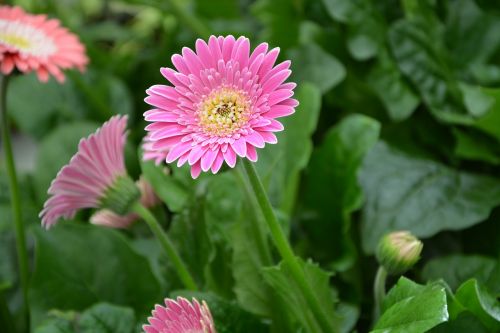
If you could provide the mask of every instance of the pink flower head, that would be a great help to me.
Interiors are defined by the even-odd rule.
[[[216,332],[210,311],[205,301],[200,304],[194,297],[191,303],[183,297],[178,297],[177,301],[170,299],[165,299],[166,308],[157,304],[152,312],[153,316],[148,318],[149,325],[143,325],[143,330],[147,333],[214,333]]]
[[[268,51],[267,43],[260,44],[250,54],[250,41],[243,36],[236,40],[233,36],[221,37],[210,36],[208,44],[199,38],[196,42],[196,52],[188,48],[183,48],[182,55],[176,54],[171,58],[176,69],[162,68],[161,73],[173,86],[155,85],[147,90],[148,97],[144,100],[155,108],[144,113],[146,120],[153,123],[147,126],[154,149],[158,150],[172,146],[166,158],[167,164],[177,160],[179,167],[187,162],[191,165],[191,174],[195,179],[202,171],[218,172],[224,161],[231,167],[235,166],[237,156],[246,157],[253,162],[257,160],[256,148],[263,148],[266,143],[276,144],[277,139],[274,133],[283,130],[283,125],[275,119],[292,114],[298,102],[292,98],[296,83],[284,83],[290,74],[290,60],[275,65],[279,52],[279,47]]]
[[[121,229],[128,228],[131,224],[139,219],[138,215],[134,213],[130,213],[125,215],[119,215],[108,209],[101,209],[92,215],[90,219],[91,223],[108,227]],[[159,204],[160,200],[157,196],[149,182],[145,180],[143,176],[135,183],[139,189],[141,194],[140,201],[143,206],[147,208],[151,208]]]
[[[150,135],[149,132],[143,140],[142,147],[143,153],[143,157],[142,157],[144,161],[153,160],[154,160],[155,164],[155,165],[159,165],[166,160],[166,158],[171,147],[170,146],[166,146],[162,147],[159,149],[155,149],[153,148],[154,142],[150,139]]]
[[[99,207],[106,191],[114,184],[118,177],[126,175],[123,152],[126,139],[126,130],[127,116],[114,116],[94,133],[85,139],[81,139],[78,147],[78,151],[71,159],[69,163],[62,168],[52,182],[48,192],[50,197],[45,203],[40,215],[42,219],[42,225],[48,228],[55,224],[59,218],[72,218],[79,209]]]
[[[61,70],[76,67],[82,71],[85,69],[88,59],[85,53],[85,48],[76,36],[60,25],[59,21],[55,19],[47,19],[46,15],[32,15],[27,13],[19,7],[0,6],[0,70],[5,75],[10,74],[15,68],[24,73],[35,71],[40,81],[46,82],[51,74],[60,82],[64,82],[64,75]]]

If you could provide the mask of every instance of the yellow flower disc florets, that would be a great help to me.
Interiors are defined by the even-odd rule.
[[[233,134],[245,124],[249,120],[250,102],[246,94],[241,91],[225,87],[214,91],[203,100],[199,105],[198,112],[199,124],[207,134],[219,136],[227,136]]]

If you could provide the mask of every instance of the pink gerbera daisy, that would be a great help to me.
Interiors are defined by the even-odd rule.
[[[149,325],[144,325],[143,330],[147,333],[214,333],[216,332],[210,311],[205,301],[200,304],[194,297],[191,303],[183,297],[178,297],[177,301],[170,299],[165,299],[166,308],[157,304],[152,312],[153,316],[148,318]]]
[[[72,218],[79,209],[85,208],[108,207],[120,214],[126,213],[131,203],[139,198],[140,194],[138,188],[128,176],[125,168],[123,151],[126,139],[126,130],[127,116],[114,116],[93,134],[86,138],[81,140],[78,146],[78,151],[71,159],[68,165],[63,167],[52,182],[48,192],[51,197],[46,201],[40,215],[42,219],[42,225],[48,228],[56,223],[59,218]]]
[[[243,36],[236,40],[233,36],[221,37],[211,36],[208,42],[198,39],[196,43],[196,52],[184,47],[181,55],[177,54],[172,57],[172,61],[177,70],[162,68],[161,73],[174,86],[156,85],[147,90],[148,97],[144,100],[155,108],[145,113],[145,119],[153,123],[145,127],[150,134],[153,149],[160,150],[171,147],[166,159],[167,164],[177,160],[179,166],[187,162],[191,165],[191,173],[194,179],[203,171],[218,172],[224,161],[231,167],[235,166],[237,156],[245,157],[252,161],[257,161],[256,148],[263,148],[266,143],[276,144],[277,139],[274,133],[283,130],[283,125],[275,119],[292,114],[298,102],[292,98],[296,83],[284,83],[290,75],[290,60],[275,65],[279,52],[279,47],[269,51],[266,43],[259,44],[250,55],[250,41]]]
[[[55,19],[47,19],[46,15],[32,15],[27,13],[19,7],[0,6],[0,70],[5,75],[10,74],[15,68],[24,73],[35,71],[40,81],[46,82],[51,74],[60,82],[64,82],[64,75],[61,70],[75,67],[83,71],[88,61],[84,47],[77,37],[65,28],[60,26],[60,22]]]
[[[93,214],[90,219],[91,223],[112,228],[119,228],[121,229],[129,227],[132,223],[138,220],[139,216],[135,213],[131,213],[124,215],[119,215],[108,209],[102,209]],[[147,208],[151,208],[159,204],[160,200],[157,196],[149,182],[145,180],[143,176],[135,183],[139,189],[141,194],[140,201],[143,206]]]

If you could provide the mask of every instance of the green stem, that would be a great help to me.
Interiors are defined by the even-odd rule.
[[[261,260],[264,265],[269,266],[273,264],[272,257],[268,246],[266,234],[263,228],[265,227],[263,220],[263,216],[259,210],[259,205],[256,201],[252,188],[243,173],[241,168],[238,166],[235,170],[238,182],[239,182],[245,193],[245,197],[249,200],[255,217],[256,224],[255,228],[251,228],[255,241],[257,245]]]
[[[170,6],[171,11],[191,30],[202,38],[207,39],[211,36],[210,31],[208,27],[201,21],[194,16],[187,12],[181,3],[177,0],[169,0],[167,1]]]
[[[382,303],[386,293],[385,288],[387,275],[387,271],[382,267],[384,266],[379,266],[376,275],[373,288],[374,296],[374,309],[373,322],[375,323],[379,318],[381,313]]]
[[[169,258],[174,266],[179,277],[187,289],[192,290],[199,290],[193,278],[189,272],[185,264],[177,252],[170,239],[152,213],[140,203],[136,202],[132,207],[132,210],[145,220],[153,233],[157,238]]]
[[[0,74],[0,119],[2,134],[3,147],[5,158],[7,174],[9,179],[9,185],[12,211],[15,228],[17,254],[23,301],[23,309],[26,320],[29,320],[28,315],[28,281],[29,277],[28,262],[28,257],[26,247],[26,239],[23,220],[22,220],[20,195],[15,166],[12,148],[6,105],[6,97],[8,77]]]
[[[291,273],[313,313],[314,313],[323,332],[328,333],[337,331],[330,323],[317,297],[314,293],[312,287],[306,279],[305,274],[296,257],[275,215],[269,200],[267,194],[253,165],[248,159],[242,159],[243,164],[254,193],[261,209],[275,245],[285,263],[290,269]]]

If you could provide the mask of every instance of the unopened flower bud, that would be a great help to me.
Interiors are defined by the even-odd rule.
[[[389,274],[398,275],[403,273],[412,268],[419,259],[424,244],[417,238],[407,231],[396,231],[398,232],[393,232],[386,235],[380,240],[376,252],[376,258],[380,265],[384,267]]]

